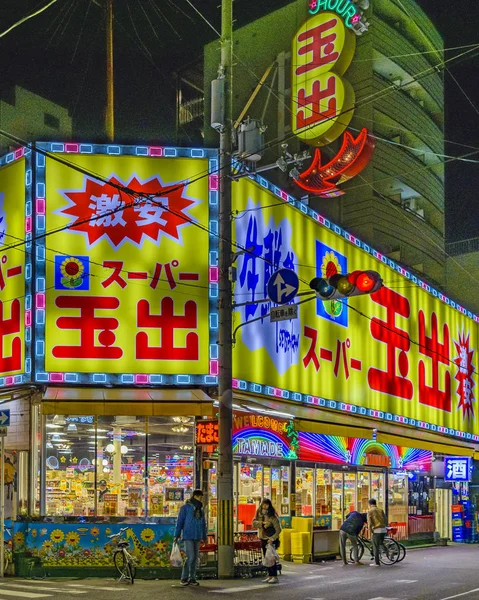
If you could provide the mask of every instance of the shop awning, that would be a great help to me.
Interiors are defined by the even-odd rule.
[[[467,444],[433,433],[391,423],[387,423],[348,413],[340,413],[318,407],[267,397],[234,393],[234,403],[245,408],[249,406],[261,410],[273,411],[294,417],[297,429],[301,431],[331,435],[372,439],[374,429],[376,433],[376,439],[381,442],[411,448],[423,449],[443,454],[461,456],[474,456],[474,445]]]
[[[455,443],[448,443],[447,439],[444,441],[433,442],[422,439],[419,431],[417,435],[413,436],[411,431],[411,437],[406,435],[400,436],[379,432],[378,431],[376,440],[379,442],[418,449],[432,451],[441,454],[472,457],[475,453],[474,448],[453,444]]]
[[[116,389],[94,388],[64,388],[48,387],[41,401],[42,413],[46,415],[59,414],[59,415],[130,416],[210,416],[214,414],[213,401],[206,393],[199,389],[160,389],[138,388]]]

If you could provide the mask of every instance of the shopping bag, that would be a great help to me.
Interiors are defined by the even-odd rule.
[[[272,567],[276,564],[277,558],[277,554],[272,544],[268,544],[266,548],[266,550],[263,563],[267,568]]]
[[[173,542],[172,550],[170,556],[170,563],[172,567],[181,567],[182,565],[182,558],[179,546],[177,542]]]

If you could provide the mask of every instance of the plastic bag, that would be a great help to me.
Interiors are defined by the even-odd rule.
[[[170,563],[172,567],[181,567],[183,562],[179,546],[177,542],[173,542],[172,550],[170,556]]]
[[[278,558],[279,558],[277,553],[273,545],[272,544],[268,544],[266,548],[266,550],[263,562],[264,566],[268,567],[273,567],[276,563]]]

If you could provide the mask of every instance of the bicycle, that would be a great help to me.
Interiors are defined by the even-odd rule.
[[[401,561],[405,556],[405,548],[404,549],[404,553],[399,543],[391,537],[387,536],[380,548],[379,557],[380,563],[384,565],[391,565]],[[369,550],[372,560],[374,555],[372,541],[360,534],[358,537],[358,560],[361,560],[364,553],[365,549]],[[351,562],[354,562],[353,553],[353,549],[351,546],[350,551],[350,558]],[[399,557],[403,554],[402,558]]]
[[[121,528],[119,532],[107,537],[110,539],[115,541],[117,549],[114,551],[113,558],[114,564],[120,575],[119,582],[129,580],[133,585],[136,574],[135,559],[128,550],[129,546],[129,542],[127,540],[119,539],[123,533],[130,529],[128,526],[124,528]]]

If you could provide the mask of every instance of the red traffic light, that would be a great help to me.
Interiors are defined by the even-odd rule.
[[[370,270],[363,271],[357,270],[347,274],[342,275],[338,273],[328,278],[316,278],[311,281],[310,286],[316,293],[319,299],[324,300],[331,300],[373,293],[378,290],[384,285],[378,272]]]

